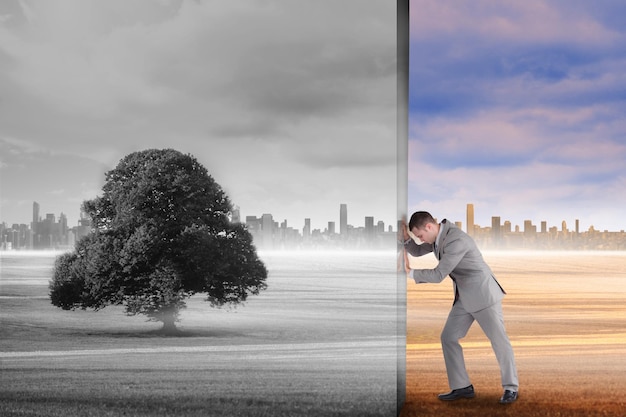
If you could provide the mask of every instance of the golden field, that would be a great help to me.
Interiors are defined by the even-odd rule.
[[[439,337],[453,299],[451,280],[447,279],[440,284],[407,284],[407,397],[401,416],[420,416],[626,416],[626,301],[626,252],[487,252],[484,256],[507,293],[503,303],[506,327],[515,352],[520,382],[520,396],[516,403],[505,407],[497,402],[502,393],[498,364],[488,341],[476,322],[463,342],[467,368],[477,393],[476,398],[448,403],[437,400],[437,393],[449,391]],[[434,266],[436,261],[432,256],[410,259],[414,268]]]

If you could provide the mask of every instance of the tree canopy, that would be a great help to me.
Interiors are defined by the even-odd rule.
[[[165,331],[175,329],[179,311],[185,306],[185,299],[197,293],[204,293],[212,306],[242,303],[251,294],[257,294],[266,287],[267,270],[257,255],[251,235],[243,224],[231,222],[232,205],[222,189],[195,158],[172,149],[151,149],[129,154],[120,161],[116,168],[106,173],[102,196],[83,202],[83,210],[91,217],[93,232],[78,241],[74,250],[57,258],[49,292],[52,304],[64,309],[91,308],[97,310],[110,305],[123,305],[128,314],[145,314],[152,320],[163,322]]]

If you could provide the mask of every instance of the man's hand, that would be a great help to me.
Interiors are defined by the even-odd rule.
[[[409,235],[407,223],[405,218],[402,218],[401,222],[402,238],[403,241],[406,241],[412,237]]]
[[[407,253],[405,249],[404,254],[404,261],[405,271],[407,275],[407,278],[410,278],[410,273],[411,269],[409,263],[409,258]]]

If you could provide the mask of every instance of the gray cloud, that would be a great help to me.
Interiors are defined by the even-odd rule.
[[[382,197],[375,202],[362,202],[369,213],[391,224],[395,215],[395,39],[395,5],[376,1],[335,1],[273,0],[255,2],[107,1],[60,0],[54,3],[23,0],[10,10],[0,8],[0,60],[8,64],[0,68],[0,136],[49,151],[49,160],[56,161],[54,175],[34,168],[32,176],[21,176],[20,183],[36,200],[48,190],[63,189],[41,184],[35,179],[42,174],[67,183],[70,170],[63,158],[98,162],[76,165],[73,177],[102,178],[102,166],[112,169],[125,154],[139,149],[171,147],[194,154],[227,190],[244,215],[271,212],[299,227],[305,216],[311,217],[315,228],[338,216],[338,204],[350,201],[354,213],[372,187]],[[3,220],[19,212],[3,202]],[[8,192],[3,161],[3,201]],[[68,216],[77,219],[78,206]],[[73,195],[82,195],[85,191],[74,189]]]

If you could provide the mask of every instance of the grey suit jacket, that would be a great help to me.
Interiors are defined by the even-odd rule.
[[[455,304],[459,297],[465,310],[471,313],[484,309],[500,301],[504,296],[505,292],[496,279],[491,269],[484,260],[473,239],[455,225],[444,219],[440,225],[443,229],[440,236],[436,256],[440,261],[434,269],[426,269],[412,270],[411,275],[416,283],[439,283],[448,275],[454,280]],[[433,244],[426,243],[418,244],[412,239],[405,244],[406,251],[413,256],[421,256],[433,251]]]

